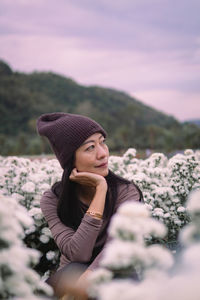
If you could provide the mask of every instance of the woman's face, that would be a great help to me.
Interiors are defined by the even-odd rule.
[[[85,142],[79,147],[75,153],[75,166],[78,171],[94,173],[104,176],[104,177],[108,175],[108,163],[109,151],[107,145],[105,144],[105,140],[104,136],[100,133],[95,133],[85,140]]]

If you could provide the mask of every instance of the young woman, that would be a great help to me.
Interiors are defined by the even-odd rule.
[[[82,272],[78,282],[80,283],[84,281],[92,270],[98,267],[101,258],[107,241],[107,234],[108,226],[112,216],[123,202],[128,201],[142,201],[142,193],[136,185],[116,175],[108,169],[108,165],[109,151],[105,141],[106,133],[102,127],[93,120],[84,116],[65,113],[53,113],[42,115],[37,122],[37,127],[39,134],[47,137],[55,154],[63,169],[63,174],[61,182],[54,184],[52,188],[44,193],[41,200],[41,209],[52,233],[54,239],[61,253],[60,264],[57,272],[49,278],[48,283],[52,285],[57,295],[62,295],[62,289],[59,285],[61,274],[72,274],[72,270],[76,269],[81,265],[79,276]]]

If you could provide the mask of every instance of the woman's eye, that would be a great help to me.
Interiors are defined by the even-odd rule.
[[[89,146],[87,149],[86,147],[86,151],[89,151],[94,149],[94,145]]]
[[[104,144],[106,144],[106,139],[103,139],[101,143]]]

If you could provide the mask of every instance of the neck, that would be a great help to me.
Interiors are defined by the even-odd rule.
[[[91,202],[94,197],[96,189],[94,188],[96,187],[91,187],[85,186],[78,184],[77,187],[77,194],[80,201],[87,205],[90,205]]]

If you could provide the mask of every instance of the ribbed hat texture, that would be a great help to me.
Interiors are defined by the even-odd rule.
[[[41,115],[37,121],[37,128],[39,135],[47,137],[54,152],[63,169],[67,166],[67,164],[74,153],[88,137],[95,133],[99,132],[103,134],[104,137],[106,137],[106,133],[102,127],[98,123],[91,119],[87,117],[80,115],[58,112]]]

